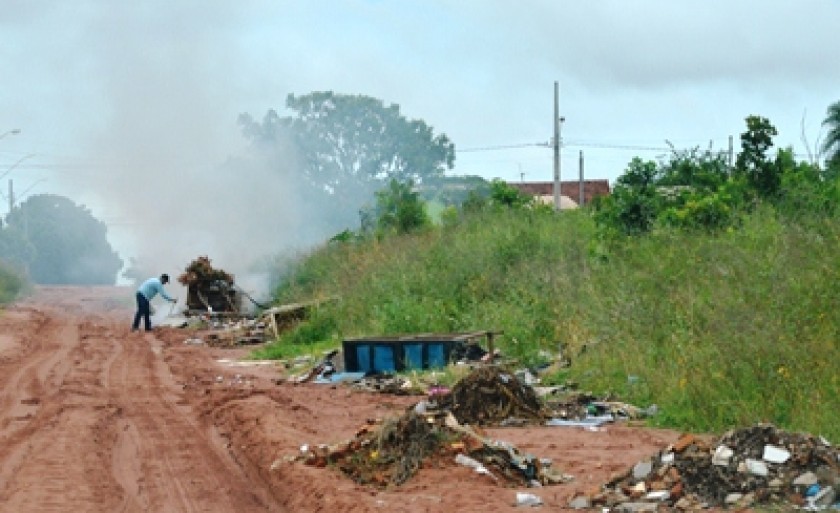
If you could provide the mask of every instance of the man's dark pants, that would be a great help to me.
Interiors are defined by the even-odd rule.
[[[136,296],[137,306],[137,310],[132,327],[132,330],[137,330],[139,327],[141,316],[144,320],[145,328],[146,331],[151,331],[152,329],[150,317],[150,305],[148,300],[141,292],[137,292]]]

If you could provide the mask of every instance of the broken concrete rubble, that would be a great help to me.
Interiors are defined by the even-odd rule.
[[[761,504],[778,504],[819,509],[833,504],[836,499],[834,492],[840,484],[840,453],[823,439],[803,434],[782,431],[771,425],[761,424],[753,427],[732,431],[713,441],[704,441],[689,433],[650,460],[641,462],[605,485],[601,491],[587,498],[593,506],[607,507],[617,511],[645,511],[657,504],[682,510],[706,507],[745,507]]]

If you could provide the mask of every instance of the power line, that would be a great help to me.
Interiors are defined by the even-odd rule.
[[[570,140],[562,140],[562,147],[602,149],[609,150],[640,151],[647,151],[663,153],[669,153],[697,148],[702,148],[703,144],[690,145],[679,147],[637,145],[593,142]],[[551,148],[551,144],[547,142],[541,143],[528,143],[480,147],[476,147],[463,149],[456,149],[456,152],[480,152],[495,151],[509,149],[519,149],[531,147],[538,147]],[[793,152],[793,156],[797,158],[808,158],[809,154]],[[702,150],[714,153],[725,153],[729,150],[723,148],[718,150]],[[785,147],[779,147],[780,150]]]
[[[602,149],[613,149],[637,151],[647,151],[668,152],[672,151],[672,148],[666,147],[643,146],[637,145],[610,144],[602,143],[594,143],[571,141],[565,142],[563,146]]]
[[[507,149],[515,149],[531,147],[544,147],[548,145],[547,143],[523,143],[519,144],[501,145],[496,146],[476,147],[472,148],[458,149],[456,147],[456,152],[474,152],[493,151]]]

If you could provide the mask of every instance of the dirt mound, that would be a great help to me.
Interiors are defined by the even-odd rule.
[[[457,383],[450,392],[439,399],[438,408],[450,411],[461,424],[478,425],[499,424],[503,422],[524,424],[529,423],[541,423],[552,416],[543,406],[532,387],[524,384],[511,372],[497,366],[484,366],[477,369]]]
[[[699,507],[747,507],[760,504],[782,504],[795,506],[826,507],[836,500],[835,492],[840,484],[840,452],[823,439],[803,434],[782,431],[771,425],[761,424],[756,426],[729,432],[717,440],[705,441],[687,434],[653,458],[639,463],[610,482],[601,493],[591,498],[592,505],[619,507],[628,503],[655,502],[683,509]]]

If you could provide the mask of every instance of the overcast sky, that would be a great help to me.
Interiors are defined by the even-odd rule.
[[[206,194],[227,199],[241,213],[237,200],[258,194],[206,173],[243,149],[244,143],[235,119],[245,111],[259,120],[269,108],[282,111],[286,95],[323,91],[366,95],[399,105],[406,118],[423,120],[437,132],[447,134],[457,147],[455,174],[544,182],[553,179],[552,150],[542,146],[552,135],[554,81],[559,82],[563,141],[563,179],[577,178],[579,151],[584,151],[586,177],[615,180],[633,156],[655,159],[670,140],[677,148],[708,147],[725,151],[731,135],[737,144],[747,114],[766,116],[778,129],[777,145],[793,147],[803,160],[809,156],[802,134],[814,146],[828,105],[840,99],[840,70],[835,55],[840,47],[840,0],[605,0],[599,1],[525,0],[144,0],[0,0],[0,133],[21,129],[0,139],[0,190],[7,196],[8,178],[13,178],[16,194],[56,193],[71,196],[113,226],[123,257],[152,242],[155,232],[128,229],[144,222],[158,230],[197,209],[177,175],[205,181]]]

